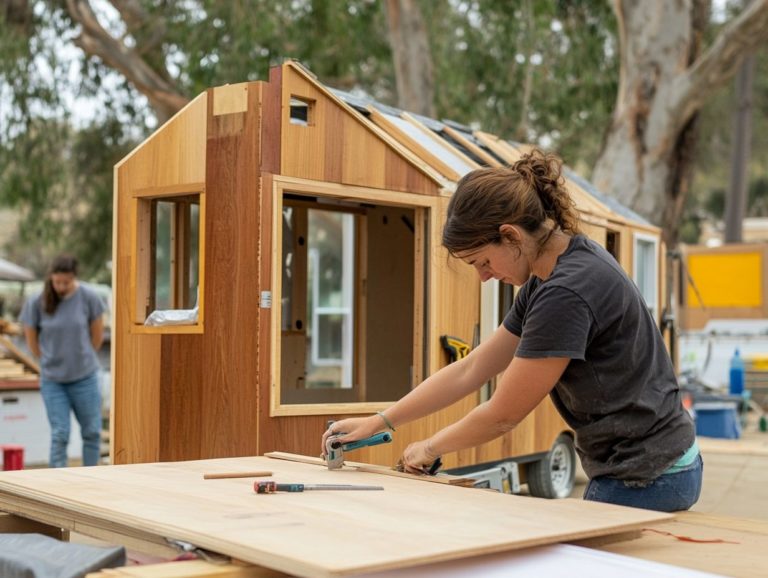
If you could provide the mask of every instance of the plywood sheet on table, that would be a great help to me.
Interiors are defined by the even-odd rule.
[[[0,509],[23,515],[26,508],[39,518],[48,509],[55,510],[59,519],[74,526],[83,518],[90,527],[99,521],[106,526],[192,542],[198,546],[245,561],[302,576],[334,576],[403,567],[582,538],[625,532],[670,517],[664,514],[576,500],[545,500],[412,480],[347,469],[332,471],[318,466],[258,457],[197,461],[6,472],[0,473]],[[319,491],[257,495],[252,491],[253,479],[202,480],[204,472],[270,470],[278,482],[368,484],[384,485],[385,491]]]

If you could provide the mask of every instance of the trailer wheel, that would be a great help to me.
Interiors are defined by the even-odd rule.
[[[552,499],[566,498],[573,492],[576,466],[576,459],[573,439],[568,434],[561,434],[555,441],[551,449],[543,459],[528,465],[527,472],[527,481],[530,494],[536,497]]]

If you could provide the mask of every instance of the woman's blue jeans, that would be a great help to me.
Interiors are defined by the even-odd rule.
[[[703,462],[700,454],[690,466],[676,473],[666,474],[648,482],[630,482],[604,476],[596,477],[589,482],[584,494],[585,500],[609,503],[657,511],[670,512],[688,510],[699,498],[702,486]]]
[[[80,426],[83,441],[82,460],[83,466],[98,465],[100,453],[100,438],[102,422],[101,409],[101,398],[98,371],[76,382],[62,383],[41,379],[40,387],[51,429],[51,441],[49,465],[53,468],[67,466],[67,447],[70,435],[71,411],[73,411]]]

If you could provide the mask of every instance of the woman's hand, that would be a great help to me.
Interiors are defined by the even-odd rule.
[[[409,445],[404,452],[402,460],[404,469],[406,472],[418,474],[425,474],[439,456],[431,447],[430,439],[416,442]]]
[[[388,429],[381,417],[377,415],[373,415],[365,418],[350,418],[335,422],[325,431],[322,437],[322,455],[326,456],[326,441],[331,436],[335,436],[341,443],[347,443],[367,438],[381,431]]]

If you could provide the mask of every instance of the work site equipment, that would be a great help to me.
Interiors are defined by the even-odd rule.
[[[341,468],[344,462],[344,452],[366,447],[392,442],[392,435],[386,431],[367,438],[351,442],[344,444],[338,440],[338,436],[343,434],[331,435],[326,441],[326,461],[329,470],[337,469]]]
[[[259,494],[281,492],[300,492],[312,490],[331,490],[335,491],[352,490],[360,490],[364,491],[383,490],[383,486],[361,485],[327,484],[278,483],[273,481],[258,481],[254,483],[254,491]]]

